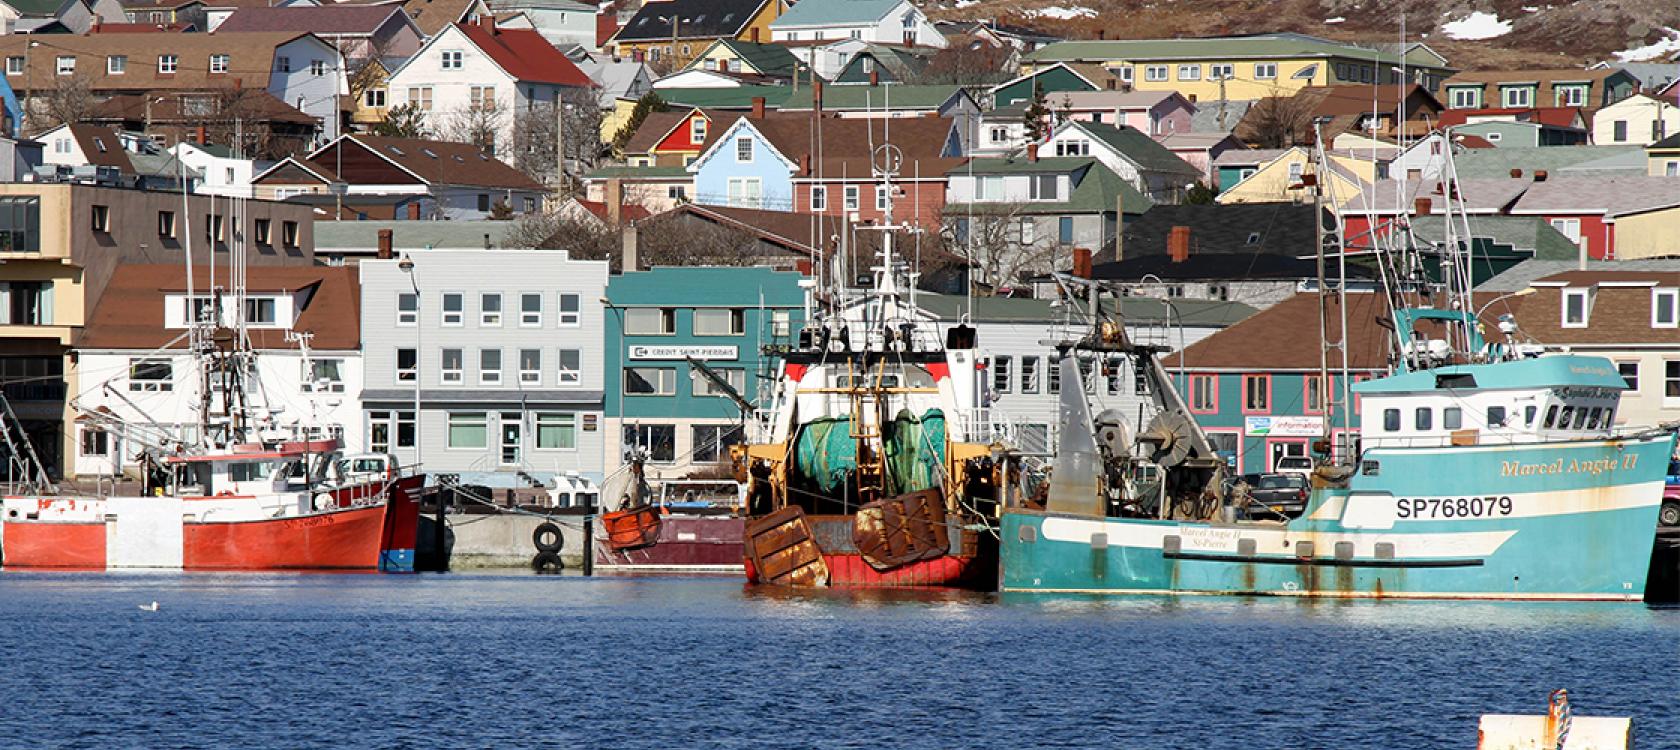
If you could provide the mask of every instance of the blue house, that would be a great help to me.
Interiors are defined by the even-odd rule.
[[[699,362],[738,395],[759,408],[773,376],[763,347],[790,344],[803,324],[804,294],[799,273],[756,267],[663,267],[613,276],[608,283],[605,334],[606,430],[623,435],[620,444],[609,443],[604,469],[609,474],[621,467],[625,451],[635,446],[649,453],[649,477],[670,478],[720,472],[728,465],[728,446],[740,442],[749,413],[690,360]]]
[[[1340,354],[1332,351],[1330,379],[1322,380],[1318,295],[1302,292],[1187,347],[1182,356],[1169,357],[1162,362],[1173,375],[1180,394],[1219,452],[1238,474],[1273,472],[1280,457],[1314,455],[1313,443],[1330,433],[1334,445],[1356,444],[1359,426],[1357,396],[1348,405],[1351,418],[1344,421],[1340,405],[1334,403],[1341,393]],[[1390,347],[1390,332],[1376,323],[1388,311],[1379,293],[1349,291],[1347,316],[1349,333],[1346,343],[1351,382],[1358,382],[1386,374]],[[1332,309],[1332,339],[1340,315]]]
[[[785,211],[794,209],[793,174],[799,165],[778,150],[760,127],[765,119],[739,118],[687,167],[694,176],[694,203]]]

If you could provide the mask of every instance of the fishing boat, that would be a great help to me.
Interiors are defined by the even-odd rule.
[[[1119,594],[1260,594],[1310,597],[1577,600],[1640,600],[1645,592],[1666,468],[1676,442],[1673,427],[1617,428],[1615,417],[1625,382],[1605,358],[1545,353],[1515,341],[1505,325],[1505,343],[1488,343],[1470,300],[1466,242],[1449,241],[1439,252],[1445,281],[1432,290],[1396,266],[1384,274],[1392,320],[1392,374],[1353,385],[1344,375],[1329,409],[1352,413],[1348,395],[1357,395],[1361,429],[1357,441],[1329,432],[1314,445],[1317,458],[1303,510],[1291,515],[1250,504],[1239,487],[1223,481],[1224,468],[1151,349],[1126,341],[1123,326],[1094,318],[1091,332],[1068,346],[1075,351],[1113,351],[1136,357],[1157,398],[1157,417],[1134,439],[1104,414],[1092,419],[1076,380],[1063,382],[1061,408],[1065,429],[1043,507],[1018,504],[1004,509],[1001,524],[1002,591]],[[1338,332],[1347,330],[1345,284],[1327,283],[1321,253],[1320,292],[1327,349],[1321,382],[1328,383]],[[1340,329],[1328,324],[1342,310]]]
[[[941,333],[933,317],[916,307],[913,270],[893,252],[895,228],[890,221],[876,227],[883,235],[865,285],[828,294],[825,309],[812,315],[796,344],[772,352],[777,379],[771,401],[749,442],[732,448],[736,473],[746,492],[745,570],[748,581],[782,585],[874,588],[958,587],[993,590],[996,580],[995,491],[1005,463],[997,459],[977,387],[975,330],[962,324]]]

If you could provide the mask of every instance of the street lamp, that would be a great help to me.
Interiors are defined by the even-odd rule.
[[[1153,279],[1156,285],[1163,287],[1162,291],[1163,295],[1161,299],[1167,310],[1168,319],[1167,324],[1170,328],[1177,320],[1178,346],[1177,350],[1178,356],[1177,377],[1180,382],[1180,387],[1189,388],[1184,375],[1184,354],[1185,344],[1182,315],[1176,310],[1176,306],[1167,294],[1164,281],[1157,274],[1150,273],[1139,278],[1140,283]]]
[[[1499,296],[1488,302],[1477,309],[1473,317],[1475,320],[1479,321],[1482,313],[1494,304],[1507,299],[1532,295],[1538,291],[1533,287],[1526,287],[1524,289]]]
[[[658,16],[658,21],[671,23],[672,29],[672,42],[671,46],[672,68],[674,73],[680,60],[678,57],[678,45],[680,24],[684,19],[680,18],[676,13],[669,16]]]
[[[421,315],[421,298],[417,283],[417,276],[414,271],[415,264],[409,254],[404,253],[397,265],[400,270],[408,276],[414,296],[415,304],[415,344],[413,380],[413,410],[414,414],[413,427],[413,443],[416,465],[422,462],[421,445],[421,371],[420,362],[422,354],[421,345],[422,320]],[[398,424],[398,433],[400,437],[400,418]]]

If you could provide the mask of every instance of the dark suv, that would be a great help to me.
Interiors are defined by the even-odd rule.
[[[1301,514],[1305,509],[1310,492],[1310,486],[1306,476],[1296,473],[1245,474],[1241,479],[1248,484],[1252,501],[1247,510],[1247,517],[1257,519],[1287,517],[1292,518]]]

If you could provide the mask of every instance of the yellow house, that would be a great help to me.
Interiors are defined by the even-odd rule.
[[[1680,234],[1674,230],[1680,226],[1680,198],[1676,198],[1675,205],[1641,210],[1634,212],[1610,215],[1607,220],[1613,227],[1615,243],[1615,257],[1619,260],[1680,256]]]
[[[1283,33],[1235,37],[1149,40],[1084,40],[1053,43],[1028,54],[1023,63],[1024,73],[1059,62],[1096,64],[1115,72],[1124,83],[1139,91],[1175,91],[1194,101],[1244,100],[1293,95],[1304,87],[1354,83],[1398,83],[1401,75],[1396,68],[1405,67],[1405,77],[1434,92],[1455,72],[1440,55],[1421,43],[1411,44],[1402,55],[1390,50],[1356,46],[1298,34]]]
[[[1312,151],[1305,147],[1293,147],[1260,166],[1256,171],[1219,195],[1215,200],[1219,204],[1294,201],[1304,202],[1312,200],[1312,191],[1302,183],[1302,176],[1316,174]],[[1331,168],[1326,176],[1326,202],[1335,205],[1344,204],[1375,182],[1377,169],[1374,162],[1354,156],[1327,153]]]
[[[1660,140],[1646,147],[1648,166],[1648,175],[1653,176],[1680,177],[1680,132]]]
[[[378,59],[367,61],[364,67],[352,76],[351,85],[352,95],[356,97],[354,110],[351,115],[351,121],[357,130],[366,131],[384,120],[389,110],[387,82],[389,72]]]
[[[680,70],[719,39],[732,39],[755,43],[771,40],[769,24],[787,10],[787,3],[782,0],[666,0],[643,4],[634,17],[625,23],[603,47],[608,53],[640,60],[663,68],[665,72]]]

